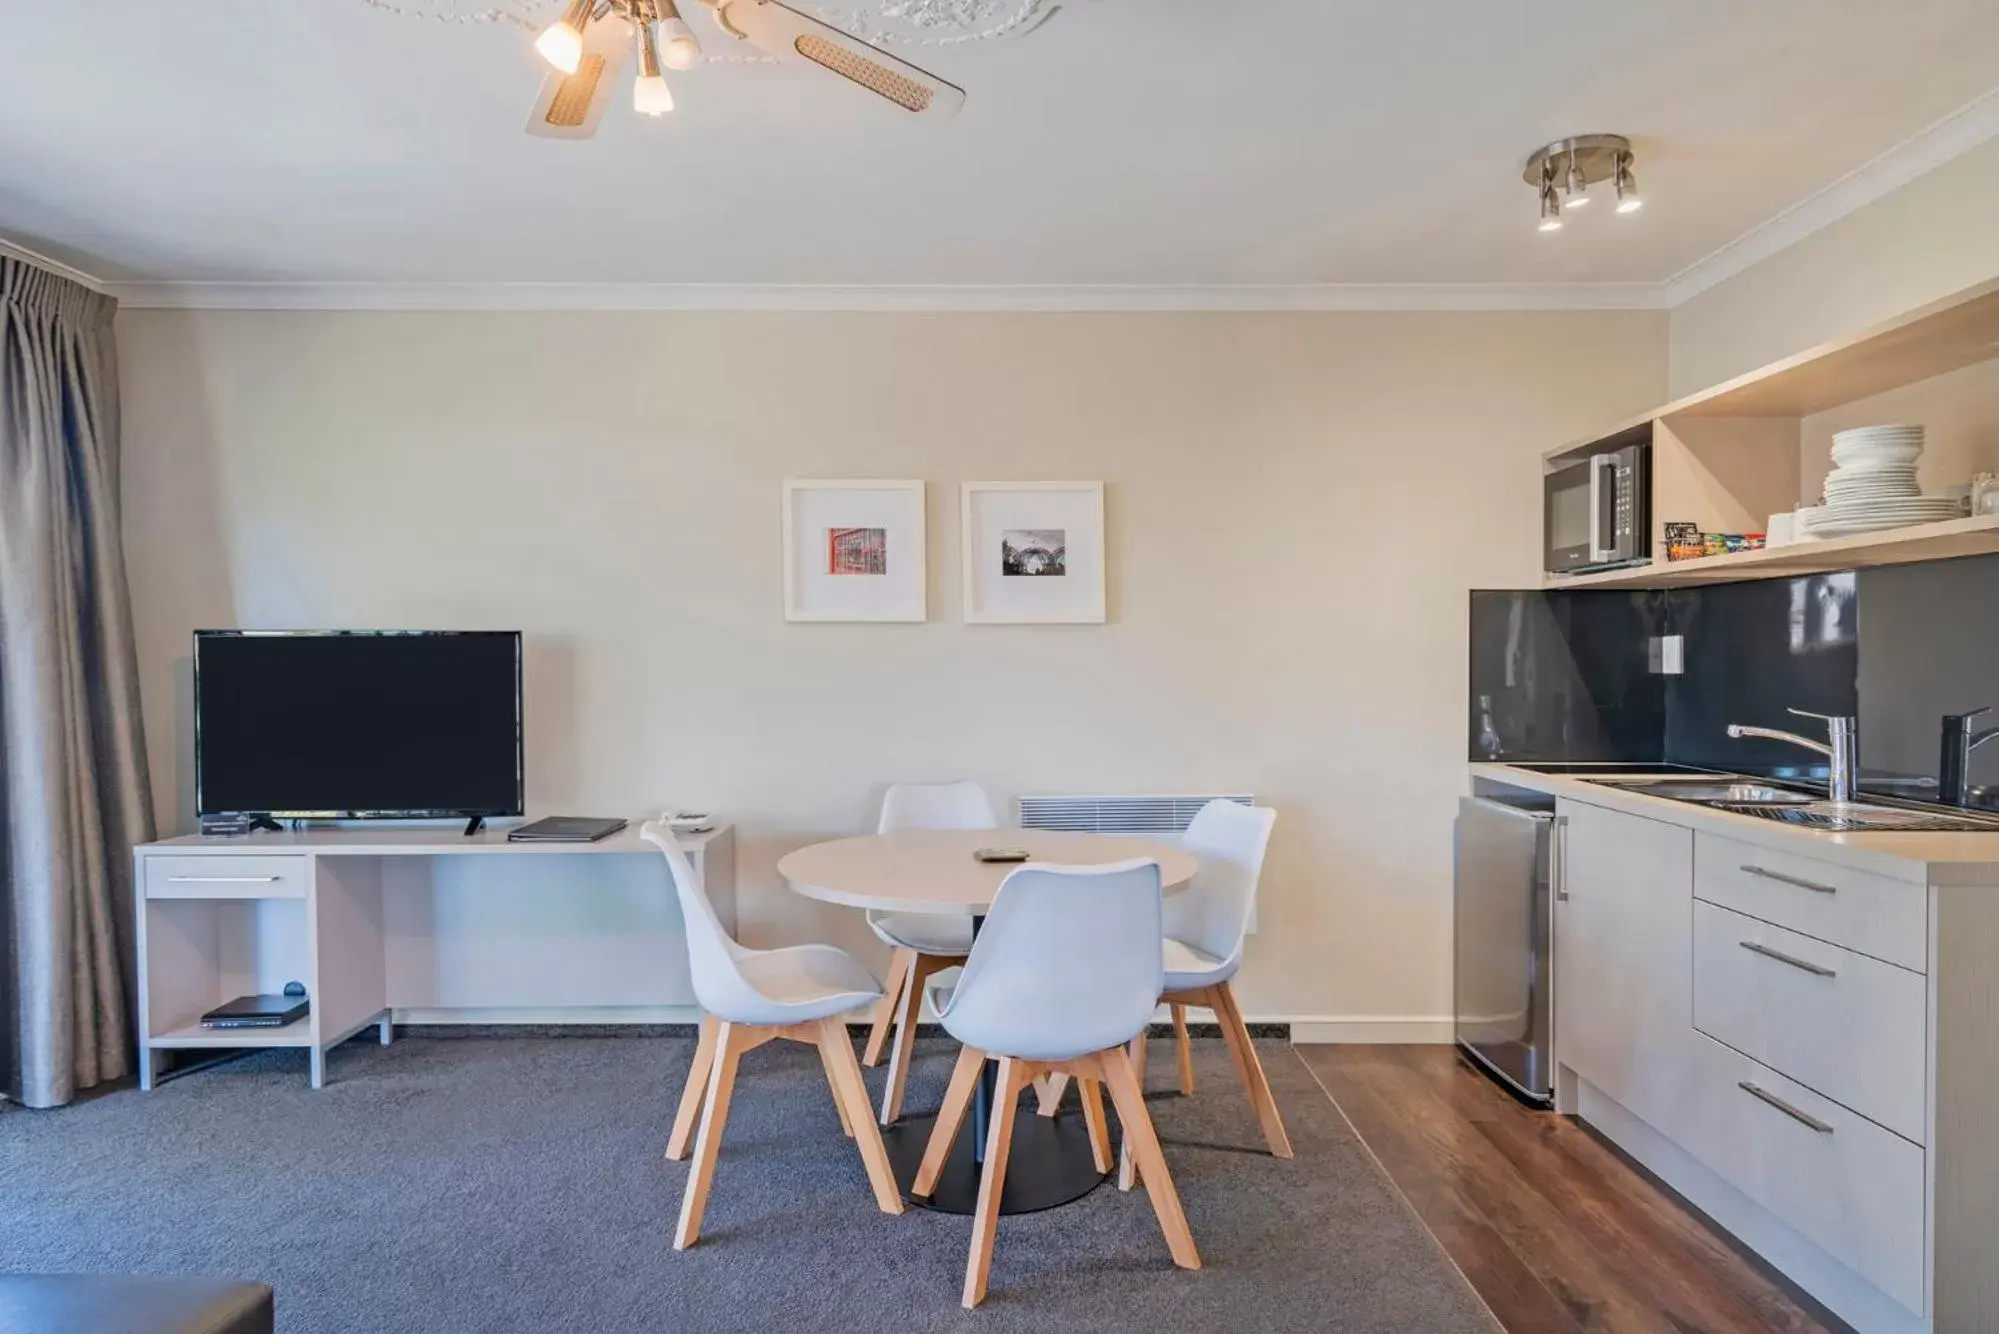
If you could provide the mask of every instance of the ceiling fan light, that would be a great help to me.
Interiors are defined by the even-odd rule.
[[[593,0],[571,0],[562,17],[544,29],[535,42],[536,49],[550,64],[565,74],[573,74],[577,71],[583,52],[583,33],[593,7]]]
[[[634,83],[634,108],[637,112],[651,116],[660,116],[673,110],[674,105],[670,90],[664,78],[657,74],[639,76]]]
[[[662,17],[659,24],[659,36],[662,62],[669,68],[682,71],[694,68],[701,60],[702,52],[698,39],[684,19],[674,13]]]

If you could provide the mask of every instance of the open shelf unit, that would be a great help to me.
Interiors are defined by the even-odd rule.
[[[1678,562],[1665,560],[1664,523],[1693,522],[1706,532],[1760,533],[1769,515],[1793,510],[1815,493],[1832,432],[1872,421],[1924,421],[1932,427],[1924,482],[1931,489],[1964,481],[1978,468],[1999,469],[1989,443],[1999,423],[1999,279],[1918,308],[1856,336],[1827,343],[1626,421],[1592,438],[1549,450],[1543,457],[1547,469],[1593,453],[1606,439],[1651,429],[1653,560],[1647,565],[1586,575],[1546,577],[1545,588],[1657,588],[1799,575],[1999,552],[1999,516],[1981,516]]]
[[[1800,542],[1774,548],[1671,562],[1658,558],[1646,565],[1563,578],[1549,577],[1547,588],[1661,588],[1755,579],[1786,577],[1999,552],[1999,515],[1985,515],[1838,538]]]

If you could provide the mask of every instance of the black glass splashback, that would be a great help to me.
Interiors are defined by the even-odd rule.
[[[1823,724],[1787,713],[1790,708],[1859,717],[1863,790],[1936,801],[1942,764],[1943,717],[1995,705],[1970,731],[1999,726],[1999,555],[1827,575],[1637,594],[1604,590],[1480,591],[1472,593],[1467,737],[1469,758],[1523,761],[1591,760],[1655,761],[1775,775],[1824,777],[1824,759],[1787,743],[1726,737],[1731,721],[1822,736]],[[1999,809],[1999,734],[1971,752],[1965,775],[1966,803]],[[1651,652],[1677,634],[1684,657],[1679,674],[1662,674]]]

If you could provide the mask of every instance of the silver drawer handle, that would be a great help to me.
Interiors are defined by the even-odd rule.
[[[1740,946],[1746,950],[1822,977],[1831,978],[1837,976],[1834,970],[1768,947],[1754,941],[1740,941]]]
[[[169,883],[223,884],[261,884],[276,883],[282,878],[273,874],[266,876],[171,876],[167,878]]]
[[[1828,895],[1837,893],[1835,887],[1815,882],[1753,865],[1744,865],[1739,868],[1743,873]]]
[[[1832,1134],[1835,1130],[1834,1126],[1793,1106],[1749,1081],[1739,1081],[1739,1087],[1756,1098],[1821,1134]]]

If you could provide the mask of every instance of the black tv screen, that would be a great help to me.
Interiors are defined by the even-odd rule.
[[[197,631],[194,646],[197,812],[202,815],[262,814],[295,818],[461,817],[523,814],[520,633],[516,632],[299,632]]]

